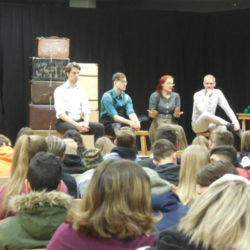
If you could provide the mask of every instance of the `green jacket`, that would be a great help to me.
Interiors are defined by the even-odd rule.
[[[64,193],[55,191],[48,192],[42,191],[44,192],[32,192],[28,194],[17,195],[12,197],[8,205],[11,210],[18,213],[18,215],[13,217],[7,218],[0,222],[0,250],[10,250],[26,248],[44,247],[46,246],[59,225],[64,221],[68,210],[72,205],[72,198],[68,195]]]

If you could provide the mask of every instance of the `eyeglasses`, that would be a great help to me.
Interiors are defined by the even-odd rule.
[[[167,83],[168,86],[175,86],[175,83]]]
[[[125,80],[121,80],[122,83],[127,83],[127,84],[129,83]]]

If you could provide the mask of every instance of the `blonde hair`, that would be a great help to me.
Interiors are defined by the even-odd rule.
[[[47,145],[45,141],[44,137],[37,135],[21,135],[18,139],[15,145],[12,163],[10,178],[6,186],[6,190],[4,195],[2,204],[1,209],[1,214],[6,214],[9,212],[7,208],[7,203],[10,197],[16,194],[21,194],[27,174],[28,173],[29,163],[32,157],[38,152],[43,151],[47,151]]]
[[[80,206],[70,211],[69,214],[68,221],[72,223],[73,230],[82,231],[91,236],[96,237],[111,238],[113,234],[119,239],[133,238],[139,235],[153,233],[155,230],[154,223],[160,220],[152,216],[151,199],[151,187],[149,178],[139,164],[126,160],[110,160],[104,162],[96,169],[83,198]]]
[[[209,143],[208,139],[204,136],[197,136],[193,139],[192,144],[193,145],[197,145],[204,146],[209,149]]]
[[[196,246],[197,246],[201,243],[204,249],[212,248],[210,249],[237,250],[248,250],[250,245],[250,186],[245,183],[245,182],[237,180],[231,180],[215,183],[208,187],[204,192],[193,204],[187,215],[179,222],[178,230],[183,232],[186,236],[190,237],[190,242]]]
[[[247,150],[245,151],[250,151],[250,130],[246,131],[244,131],[241,136],[241,151]]]
[[[196,145],[190,145],[183,151],[181,159],[180,175],[179,179],[179,183],[177,189],[177,193],[181,201],[184,205],[189,205],[192,203],[196,196],[196,176],[197,172],[200,168],[208,163],[209,163],[209,153],[208,149],[204,146]]]
[[[110,153],[111,151],[115,146],[111,141],[110,139],[104,136],[105,137],[102,137],[98,138],[96,142],[95,143],[95,147],[99,149],[100,149],[101,152],[103,156],[104,156]]]

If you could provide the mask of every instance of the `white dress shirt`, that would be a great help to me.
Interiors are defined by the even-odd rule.
[[[56,116],[58,119],[60,114],[65,114],[70,118],[76,121],[81,119],[83,114],[84,115],[89,115],[90,111],[87,92],[81,88],[77,85],[73,87],[67,80],[64,84],[56,88],[54,94],[55,108],[56,112]]]

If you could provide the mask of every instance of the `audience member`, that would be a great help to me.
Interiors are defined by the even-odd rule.
[[[0,222],[0,249],[16,249],[27,248],[46,247],[53,234],[66,217],[67,209],[71,207],[72,202],[72,198],[66,194],[55,190],[60,190],[61,180],[61,172],[62,172],[59,158],[53,154],[45,152],[39,152],[30,160],[29,168],[25,182],[26,189],[29,194],[15,195],[10,198],[8,205],[11,211],[15,211],[19,215],[3,220],[5,221]]]
[[[127,160],[119,160],[110,164],[106,162],[102,163],[96,170],[83,198],[80,206],[70,211],[67,222],[62,224],[56,231],[47,247],[47,250],[76,249],[89,249],[116,250],[135,249],[145,246],[152,246],[155,239],[153,234],[155,230],[154,225],[159,219],[152,216],[151,203],[150,199],[151,195],[151,190],[150,181],[147,175],[138,164]]]
[[[114,142],[114,144],[117,146],[112,149],[110,154],[107,154],[104,158],[104,160],[111,159],[126,159],[138,162],[140,160],[136,155],[135,142],[136,144],[136,137],[135,133],[132,128],[128,127],[121,127],[116,133],[116,138]]]
[[[22,127],[18,132],[16,138],[16,142],[18,138],[23,135],[34,135],[33,130],[29,127]]]
[[[238,159],[239,162],[245,169],[250,170],[250,130],[246,131],[244,131],[241,136],[241,151],[240,155]]]
[[[160,139],[166,139],[173,143],[176,147],[178,150],[177,137],[177,133],[175,129],[169,124],[161,124],[157,129],[155,134],[156,138],[155,137],[156,141]],[[156,167],[154,163],[153,162],[153,154],[150,158],[141,160],[141,161],[137,162],[144,167],[148,167],[152,169],[155,169]],[[178,161],[178,157],[177,160],[178,164],[179,163]]]
[[[234,138],[232,133],[226,130],[220,129],[217,129],[213,130],[210,136],[209,142],[210,146],[211,149],[216,146],[225,145],[229,145],[234,146]]]
[[[0,189],[0,219],[11,216],[15,215],[7,206],[9,199],[14,195],[23,193],[27,193],[24,183],[27,175],[30,159],[38,152],[47,150],[47,145],[44,138],[40,136],[36,135],[21,135],[18,139],[15,145],[11,169],[10,178],[6,185]]]
[[[152,169],[144,167],[143,170],[146,172],[150,179],[151,185],[152,197],[151,197],[153,212],[154,215],[162,214],[162,218],[156,225],[157,231],[156,233],[157,235],[162,231],[172,226],[176,225],[183,216],[185,216],[189,208],[181,204],[178,197],[174,192],[170,191],[171,184],[167,181],[163,179],[161,179],[157,172]]]
[[[164,179],[175,185],[178,185],[179,180],[179,176],[180,166],[178,165],[177,164],[176,160],[177,156],[176,152],[176,148],[173,143],[168,140],[164,139],[158,139],[153,146],[153,151],[154,159],[153,161],[156,166],[156,171],[162,179]]]
[[[62,164],[62,168],[64,173],[75,174],[82,173],[86,171],[82,158],[77,154],[77,144],[73,139],[67,138],[68,139],[63,139],[66,145],[65,153],[64,154],[64,158]]]
[[[0,135],[0,176],[10,176],[12,159],[13,157],[13,148],[11,147],[11,143],[10,139],[5,136],[1,134]]]
[[[181,163],[180,172],[179,183],[177,189],[177,193],[181,201],[184,205],[190,206],[194,201],[196,197],[196,176],[197,172],[200,168],[208,163],[209,163],[209,152],[207,148],[203,146],[197,145],[190,145],[190,146],[186,148],[182,154],[182,159]]]
[[[235,166],[237,170],[240,175],[245,177],[248,179],[250,179],[250,173],[246,170],[241,167],[238,163],[237,158],[237,152],[235,148],[233,146],[229,145],[223,145],[215,147],[210,151],[210,160],[211,162],[218,161],[229,162]]]
[[[71,129],[67,130],[64,134],[64,138],[67,139],[65,138],[70,138],[74,140],[77,144],[78,145],[77,149],[77,153],[81,158],[83,153],[86,150],[83,143],[81,134],[77,131],[73,129]]]
[[[60,162],[62,162],[64,160],[66,145],[64,141],[60,138],[56,136],[52,135],[53,136],[48,136],[45,138],[47,145],[48,149],[47,151],[54,154],[60,158]],[[62,177],[63,183],[62,187],[64,191],[67,190],[71,196],[75,197],[76,199],[77,195],[77,191],[76,182],[75,180],[70,174],[62,172]],[[65,185],[66,183],[66,187]]]
[[[103,156],[105,156],[111,152],[111,151],[115,146],[112,141],[108,138],[104,136],[105,137],[102,137],[98,138],[96,142],[95,143],[95,147],[99,149],[100,149],[101,152]]]
[[[197,136],[193,139],[192,144],[192,145],[196,145],[205,146],[208,150],[209,148],[209,140],[204,136]]]
[[[94,149],[89,149],[84,152],[83,157],[84,163],[86,167],[87,171],[80,175],[76,178],[77,188],[77,197],[79,198],[83,197],[83,196],[94,173],[96,168],[103,162],[103,158],[101,153],[99,149],[93,148]]]
[[[218,162],[213,162],[208,164],[204,166],[200,169],[198,170],[196,178],[196,183],[198,184],[197,193],[199,195],[204,192],[204,191],[208,186],[221,177],[226,174],[232,174],[239,175],[236,169],[231,163],[227,162],[217,161]]]
[[[186,216],[181,219],[177,229],[173,229],[162,232],[156,242],[156,250],[173,250],[177,249],[194,250],[218,249],[219,250],[225,249],[230,250],[248,250],[250,245],[250,228],[249,224],[250,220],[249,206],[250,200],[250,182],[243,177],[240,176],[227,174],[209,186],[201,196],[194,203]]]

